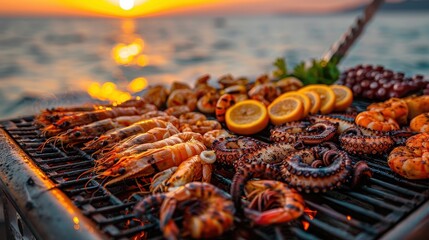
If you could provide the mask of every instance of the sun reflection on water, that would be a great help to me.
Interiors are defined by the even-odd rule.
[[[125,67],[131,67],[142,68],[149,64],[149,56],[143,53],[145,47],[145,43],[142,37],[136,34],[135,33],[135,21],[132,19],[123,19],[121,26],[122,34],[116,44],[112,47],[111,54],[112,59],[117,65]],[[104,101],[109,101],[116,104],[119,104],[132,98],[132,93],[137,93],[143,90],[147,87],[148,83],[147,79],[143,77],[138,77],[132,80],[130,79],[125,79],[126,83],[122,84],[116,84],[113,82],[108,82],[100,83],[97,81],[92,81],[86,90],[92,98]]]

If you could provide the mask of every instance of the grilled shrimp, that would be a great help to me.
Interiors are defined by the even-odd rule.
[[[171,124],[177,128],[180,126],[179,119],[173,116],[168,116],[169,115],[165,116],[162,116],[150,118],[154,120],[159,120],[164,121]]]
[[[295,190],[290,188],[284,183],[278,181],[268,180],[255,180],[247,182],[245,189],[246,197],[250,202],[247,209],[245,211],[246,216],[250,218],[255,225],[268,225],[289,222],[303,215],[305,203],[301,195]]]
[[[190,111],[194,111],[196,107],[197,101],[197,97],[193,90],[187,89],[179,89],[172,92],[171,92],[167,100],[167,107],[169,108],[175,106],[180,106],[185,105],[189,107]]]
[[[51,142],[55,144],[59,141],[62,145],[65,144],[68,146],[72,146],[79,143],[88,141],[95,138],[108,131],[117,127],[117,123],[111,119],[105,119],[93,123],[81,126],[78,126],[72,129],[70,129],[66,132],[50,138],[45,141],[45,143],[41,147],[42,151],[45,145]]]
[[[244,85],[246,84],[241,84],[235,80],[233,76],[231,74],[227,74],[222,76],[218,79],[218,82],[220,86],[222,89],[226,88],[230,86],[237,85]]]
[[[207,131],[209,132],[204,133],[203,137],[205,145],[209,148],[211,148],[214,141],[219,138],[232,136],[229,132],[223,129],[214,129],[216,130]]]
[[[191,112],[189,107],[185,105],[181,105],[183,106],[176,106],[170,107],[165,110],[165,113],[172,116],[178,117],[183,114],[186,113]]]
[[[259,85],[255,85],[252,89],[249,90],[248,94],[251,99],[254,99],[260,101],[266,105],[267,106],[275,99],[281,94],[281,92],[279,88],[277,88],[276,84],[272,82],[267,82],[269,83],[264,83]]]
[[[147,104],[147,102],[139,98],[131,99],[127,101],[116,106],[111,104],[105,105],[90,105],[86,106],[66,107],[62,107],[47,109],[41,112],[36,118],[36,122],[44,125],[48,125],[54,123],[62,118],[60,117],[75,115],[79,113],[86,112],[92,112],[98,110],[106,110],[110,108],[123,108],[134,107],[137,109],[154,109],[155,106]]]
[[[422,133],[411,137],[406,141],[406,146],[400,146],[392,150],[388,157],[388,164],[391,169],[398,174],[406,178],[411,179],[425,179],[429,178],[429,133]]]
[[[171,84],[170,91],[171,92],[172,92],[176,90],[183,89],[191,89],[190,85],[185,82],[175,81]]]
[[[217,130],[222,129],[222,127],[220,123],[218,121],[214,120],[206,120],[202,121],[198,121],[195,125],[190,125],[191,129],[195,132],[202,134],[204,134],[208,132],[213,130]]]
[[[159,184],[153,190],[163,192],[170,191],[191,182],[196,181],[200,181],[209,183],[211,180],[213,165],[211,165],[215,162],[216,158],[214,151],[205,150],[198,155],[193,156],[181,163],[169,178]]]
[[[384,117],[393,119],[397,122],[402,125],[405,125],[407,122],[408,111],[408,107],[407,103],[403,100],[398,98],[392,98],[384,102],[370,104],[367,108],[368,111],[379,111]]]
[[[423,113],[429,112],[429,95],[424,95],[420,96],[414,96],[408,97],[403,99],[406,103],[408,107],[408,120],[410,120],[419,115]]]
[[[171,178],[172,175],[174,174],[178,167],[172,167],[155,174],[152,178],[151,183],[149,189],[151,193],[158,192],[167,192],[162,190],[166,181]]]
[[[78,126],[88,124],[97,121],[109,118],[113,118],[121,116],[129,116],[142,114],[142,111],[132,107],[130,108],[114,108],[106,110],[99,110],[88,112],[83,112],[73,115],[63,117],[59,120],[43,129],[43,134],[50,136],[55,135],[68,129]]]
[[[424,132],[429,133],[429,113],[422,113],[411,120],[410,125],[411,130],[413,131],[420,132]]]
[[[397,122],[392,118],[385,116],[381,113],[377,111],[365,111],[358,114],[355,119],[356,124],[363,127],[378,131],[388,131],[397,130],[400,128]]]
[[[191,125],[195,124],[199,121],[203,121],[207,119],[207,117],[203,114],[195,112],[188,112],[183,114],[182,113],[179,117],[179,120],[181,125],[184,124],[191,124]]]
[[[123,116],[111,119],[107,119],[101,120],[88,124],[74,127],[73,129],[68,129],[66,132],[50,138],[44,143],[55,142],[53,143],[59,142],[62,144],[67,144],[67,146],[72,146],[79,143],[89,141],[100,136],[105,133],[113,129],[119,128],[126,127],[136,122],[147,119],[144,115],[138,116]]]
[[[275,83],[277,87],[278,88],[279,88],[281,93],[289,92],[290,91],[294,91],[300,89],[302,86],[303,88],[303,83],[298,79],[294,77],[287,77],[280,80]]]
[[[102,178],[108,177],[112,177],[114,178],[105,184],[108,185],[119,182],[126,179],[144,176],[148,176],[172,167],[177,166],[186,159],[190,157],[201,153],[205,148],[204,144],[195,140],[190,140],[190,141],[160,148],[149,150],[140,154],[123,157],[116,163],[98,176]],[[96,166],[95,171],[99,170]]]
[[[43,110],[40,114],[36,116],[35,121],[35,123],[43,126],[48,125],[54,123],[60,119],[61,117],[73,115],[83,112],[94,111],[96,110],[96,106],[86,106],[88,107],[82,106],[84,107],[79,107],[61,108],[63,107],[47,109]]]
[[[168,114],[163,111],[155,110],[153,111],[149,111],[143,114],[142,113],[142,117],[147,118],[145,119],[155,118],[153,117],[167,116]]]
[[[197,78],[197,80],[195,82],[194,88],[197,88],[202,85],[208,85],[208,81],[210,80],[210,76],[209,74],[205,74]]]
[[[144,120],[133,124],[127,127],[117,129],[108,133],[104,134],[95,140],[86,143],[83,149],[86,150],[99,150],[103,148],[107,148],[112,146],[119,141],[139,133],[143,133],[148,131],[153,128],[158,127],[167,127],[167,122],[153,118],[155,119]]]
[[[217,90],[213,87],[208,84],[209,78],[210,80],[210,75],[206,74],[198,78],[196,81],[194,89],[195,93],[196,93],[197,99],[199,99],[208,93],[216,93]]]
[[[168,96],[168,91],[164,86],[160,85],[154,85],[156,86],[152,86],[147,89],[142,96],[142,100],[143,98],[145,101],[154,105],[158,108],[162,108],[165,104]]]
[[[219,93],[218,93],[215,91],[211,91],[209,92],[208,92],[198,99],[197,104],[197,106],[198,110],[204,113],[209,114],[215,113],[216,108],[216,104],[219,98]]]
[[[220,91],[221,94],[230,94],[234,95],[239,94],[246,94],[247,96],[247,91],[246,86],[242,85],[235,85],[228,87]]]
[[[125,151],[128,149],[138,145],[155,142],[169,137],[179,133],[179,130],[173,125],[169,123],[168,122],[166,127],[156,127],[149,130],[147,132],[138,134],[130,137],[126,139],[119,143],[115,146],[108,152],[104,154],[103,155],[103,156],[107,156],[111,153],[115,153]]]
[[[198,141],[202,141],[202,137],[199,133],[187,132],[185,133],[179,133],[164,139],[156,141],[157,142],[148,143],[137,145],[128,149],[125,148],[121,151],[111,151],[107,154],[97,160],[97,163],[103,166],[110,166],[123,157],[135,155],[140,154],[150,149],[154,149],[161,148],[167,146],[172,146],[176,144],[185,142],[194,139]]]
[[[185,228],[184,235],[189,235],[193,238],[215,238],[221,236],[224,232],[228,230],[233,226],[235,209],[229,195],[223,191],[212,185],[207,183],[191,182],[171,192],[151,195],[138,202],[134,208],[134,213],[140,218],[144,215],[149,213],[151,209],[160,207],[160,227],[163,232],[165,238],[170,239],[178,239],[180,231],[173,218],[175,212],[181,210],[179,214],[183,214],[183,227]]]
[[[215,115],[216,113],[216,118],[220,123],[225,122],[225,115],[228,108],[236,103],[236,98],[234,95],[230,94],[223,94],[218,100],[216,106]]]

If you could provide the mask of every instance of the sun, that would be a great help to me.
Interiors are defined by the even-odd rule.
[[[133,8],[135,3],[135,1],[133,0],[119,0],[119,4],[122,9],[125,10],[129,10]]]

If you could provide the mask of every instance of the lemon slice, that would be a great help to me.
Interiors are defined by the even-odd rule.
[[[334,110],[337,111],[344,111],[352,104],[353,100],[353,94],[350,88],[347,87],[342,85],[331,85],[330,87],[334,92],[336,98],[335,99],[335,103]]]
[[[301,117],[306,117],[310,111],[311,106],[311,102],[310,98],[306,95],[300,92],[294,91],[289,91],[291,92],[287,92],[281,95],[272,102],[282,99],[286,97],[292,96],[298,98],[303,104],[304,109],[303,116]]]
[[[318,113],[321,107],[321,101],[320,97],[318,93],[314,91],[304,91],[303,94],[304,94],[308,97],[309,97],[311,103],[310,114],[314,114]]]
[[[312,85],[308,85],[300,89],[299,92],[303,93],[304,92],[309,91],[313,91],[319,94],[321,101],[321,105],[320,112],[323,114],[327,114],[331,113],[334,109],[335,105],[335,94],[333,90],[328,86],[323,84],[314,84]]]
[[[268,106],[268,114],[272,123],[276,125],[282,124],[287,122],[296,121],[302,118],[304,113],[304,107],[302,101],[298,98],[294,96],[288,96],[281,99],[276,100]]]
[[[235,133],[245,135],[249,135],[257,133],[264,129],[268,125],[269,121],[267,110],[264,104],[256,100],[246,100],[239,102],[228,109],[226,113],[226,124],[229,130]]]

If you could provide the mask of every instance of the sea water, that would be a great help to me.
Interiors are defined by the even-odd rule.
[[[321,57],[355,20],[356,14],[350,13],[320,16],[262,16],[199,17],[124,19],[37,18],[0,18],[0,119],[36,114],[43,108],[61,105],[80,104],[91,100],[86,91],[93,83],[113,82],[119,90],[127,91],[128,83],[139,76],[145,78],[149,84],[169,84],[175,81],[187,82],[192,85],[197,77],[207,73],[213,77],[210,83],[215,84],[217,78],[226,74],[254,78],[261,74],[273,72],[273,61],[279,57],[284,57],[291,68],[300,61]],[[391,70],[404,72],[408,77],[419,73],[429,77],[429,15],[424,13],[381,13],[376,16],[339,66],[341,71],[359,64],[383,65]]]

